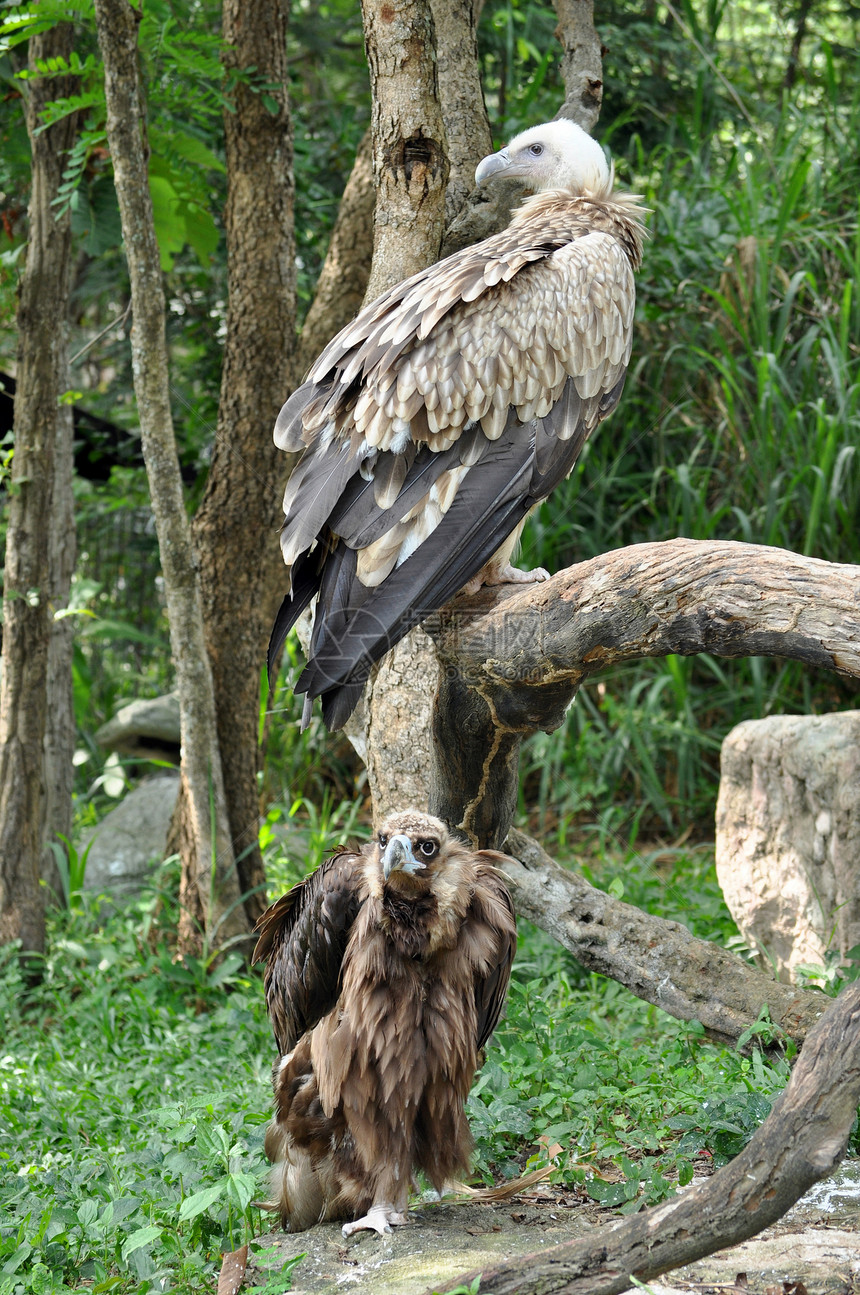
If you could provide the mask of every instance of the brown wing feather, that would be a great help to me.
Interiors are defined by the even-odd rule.
[[[479,880],[475,890],[472,905],[475,915],[493,931],[496,942],[496,957],[486,977],[476,979],[475,996],[477,1015],[477,1050],[484,1047],[497,1025],[506,994],[517,943],[516,923],[513,905],[507,885],[495,865],[503,856],[491,851],[482,851],[475,856],[479,869]]]
[[[361,869],[362,855],[343,849],[267,909],[257,923],[258,937],[252,961],[266,960],[265,985],[267,1004],[278,1048],[283,1056],[294,1048],[299,1038],[334,1007],[339,990],[341,965],[349,935],[364,898]]]

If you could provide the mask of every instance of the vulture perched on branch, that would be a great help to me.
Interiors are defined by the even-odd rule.
[[[568,476],[592,430],[618,405],[630,356],[635,294],[633,273],[642,259],[643,211],[634,195],[613,193],[614,174],[598,144],[568,119],[529,128],[477,166],[478,185],[497,174],[520,178],[532,191],[504,231],[443,260],[384,293],[331,341],[281,411],[273,434],[279,448],[303,453],[286,487],[281,545],[292,583],[273,628],[269,660],[274,662],[290,627],[312,600],[316,600],[308,661],[295,689],[306,694],[304,724],[318,695],[328,728],[340,728],[355,707],[372,666],[414,626],[465,588],[474,591],[482,584],[545,579],[547,572],[515,570],[509,561],[528,513]]]
[[[266,959],[265,992],[280,1058],[274,1069],[275,1116],[266,1134],[265,1151],[273,1163],[271,1208],[279,1211],[284,1228],[298,1232],[326,1219],[348,1219],[343,1235],[365,1228],[385,1232],[404,1222],[413,1170],[422,1170],[437,1190],[468,1167],[472,1144],[464,1107],[480,1053],[499,1019],[517,940],[511,899],[492,852],[473,853],[451,837],[441,821],[411,810],[388,816],[374,840],[357,852],[341,849],[267,910],[260,920],[254,960]]]

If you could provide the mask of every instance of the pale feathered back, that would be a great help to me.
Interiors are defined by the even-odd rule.
[[[635,293],[633,275],[642,255],[642,211],[633,197],[611,197],[612,172],[599,146],[570,122],[557,121],[525,132],[479,166],[478,175],[517,174],[540,191],[518,210],[506,230],[415,275],[368,306],[328,345],[279,415],[274,438],[283,449],[305,451],[286,489],[281,544],[292,582],[273,634],[273,653],[304,606],[317,597],[309,664],[296,686],[310,698],[321,695],[328,727],[340,727],[354,706],[370,668],[413,624],[441,606],[481,572],[537,503],[568,475],[585,440],[619,400],[631,351]]]

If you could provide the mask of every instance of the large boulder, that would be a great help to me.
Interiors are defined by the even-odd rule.
[[[744,722],[730,732],[723,743],[716,827],[716,870],[727,904],[743,936],[782,980],[792,979],[799,964],[823,965],[829,951],[844,955],[860,943],[860,710],[819,716],[782,716]]]
[[[106,893],[118,900],[126,900],[140,894],[164,855],[168,829],[179,790],[179,776],[168,773],[145,780],[125,796],[120,802],[79,845],[79,854],[88,848],[84,881],[85,888],[96,893]]]

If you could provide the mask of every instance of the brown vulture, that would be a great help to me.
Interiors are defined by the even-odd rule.
[[[490,583],[546,579],[546,571],[517,571],[509,562],[527,514],[570,473],[588,436],[619,402],[630,356],[635,294],[633,273],[642,259],[643,211],[634,195],[613,193],[614,174],[599,145],[571,121],[558,120],[528,129],[476,168],[478,185],[497,173],[521,179],[533,190],[504,230],[410,277],[369,305],[329,343],[279,414],[274,433],[278,447],[303,454],[286,487],[281,545],[292,581],[272,632],[270,665],[299,614],[316,599],[308,662],[295,688],[306,694],[304,724],[318,695],[328,728],[340,728],[354,708],[371,668],[407,631],[462,590]]]
[[[272,1202],[288,1231],[302,1231],[323,1220],[348,1219],[343,1235],[365,1228],[384,1232],[406,1220],[407,1199],[414,1169],[423,1171],[437,1190],[468,1167],[472,1144],[464,1107],[481,1050],[498,1022],[516,945],[516,927],[510,896],[491,852],[472,852],[452,837],[438,819],[410,810],[388,816],[374,840],[357,852],[343,847],[261,916],[254,960],[266,959],[266,997],[280,1058],[273,1071],[275,1116],[266,1133],[265,1150],[272,1163]]]

